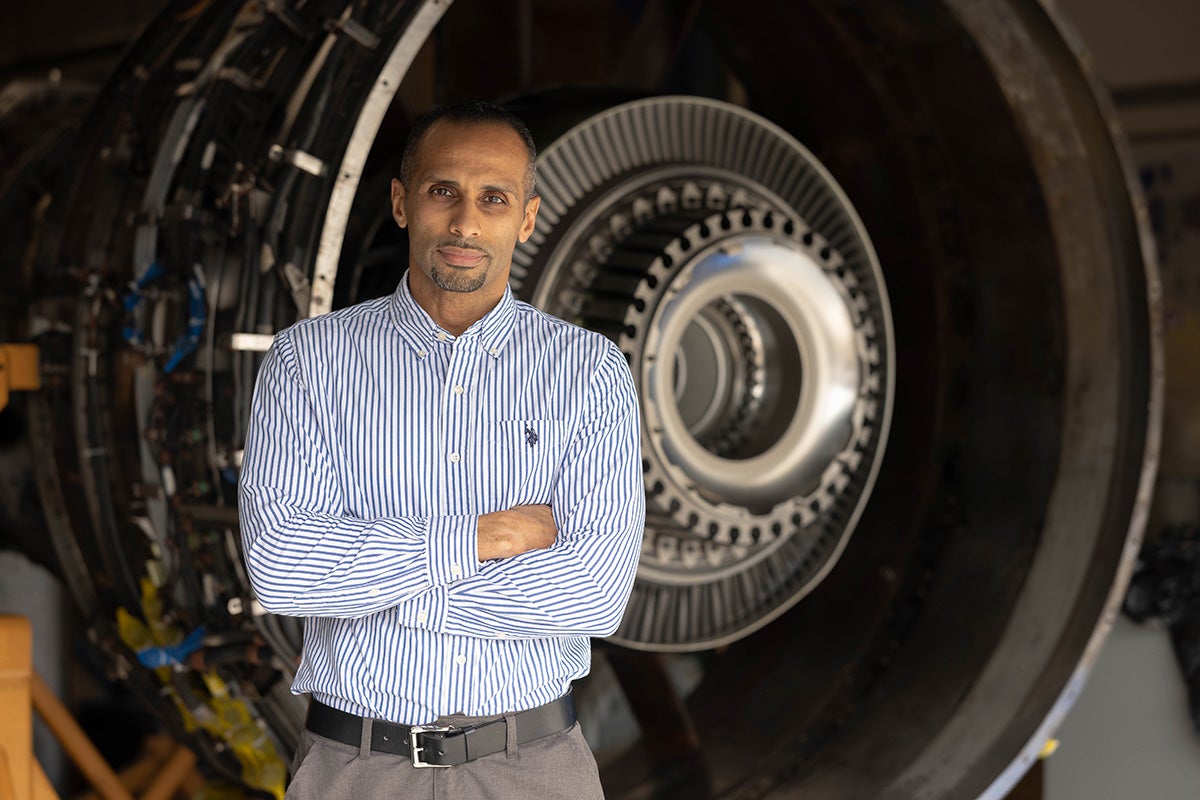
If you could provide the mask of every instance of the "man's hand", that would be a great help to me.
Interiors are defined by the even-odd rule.
[[[480,515],[478,519],[477,537],[478,559],[482,561],[505,558],[533,550],[549,548],[556,540],[557,532],[550,505],[522,505],[506,510]]]

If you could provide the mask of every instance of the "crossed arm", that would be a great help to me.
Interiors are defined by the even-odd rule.
[[[477,522],[477,557],[480,562],[513,557],[529,551],[548,549],[555,543],[557,531],[550,505],[523,505],[509,509],[480,515]]]
[[[296,616],[360,617],[394,607],[403,625],[484,637],[532,637],[552,635],[609,635],[619,623],[633,578],[644,522],[637,410],[627,366],[616,348],[609,349],[592,376],[587,415],[569,446],[550,506],[523,506],[476,516],[399,516],[363,520],[345,516],[328,446],[320,436],[291,342],[280,336],[261,368],[255,392],[239,494],[245,555],[251,583],[267,611]]]

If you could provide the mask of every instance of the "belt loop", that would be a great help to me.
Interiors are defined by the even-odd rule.
[[[518,737],[516,715],[513,713],[505,713],[504,718],[506,725],[506,758],[512,758],[518,754]]]
[[[372,735],[373,719],[365,715],[362,719],[359,753],[359,758],[369,758],[372,746]]]

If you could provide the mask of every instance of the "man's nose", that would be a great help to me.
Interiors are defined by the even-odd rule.
[[[463,238],[473,238],[481,234],[480,219],[480,213],[473,203],[463,202],[455,205],[450,221],[450,228],[451,232]]]

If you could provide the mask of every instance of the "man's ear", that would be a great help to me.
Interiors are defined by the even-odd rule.
[[[522,243],[527,241],[535,228],[537,213],[540,206],[540,196],[535,196],[526,203],[524,214],[523,222],[519,232],[518,239]]]
[[[405,210],[406,190],[400,180],[394,178],[391,182],[391,202],[393,217],[400,228],[406,228],[407,224]]]

